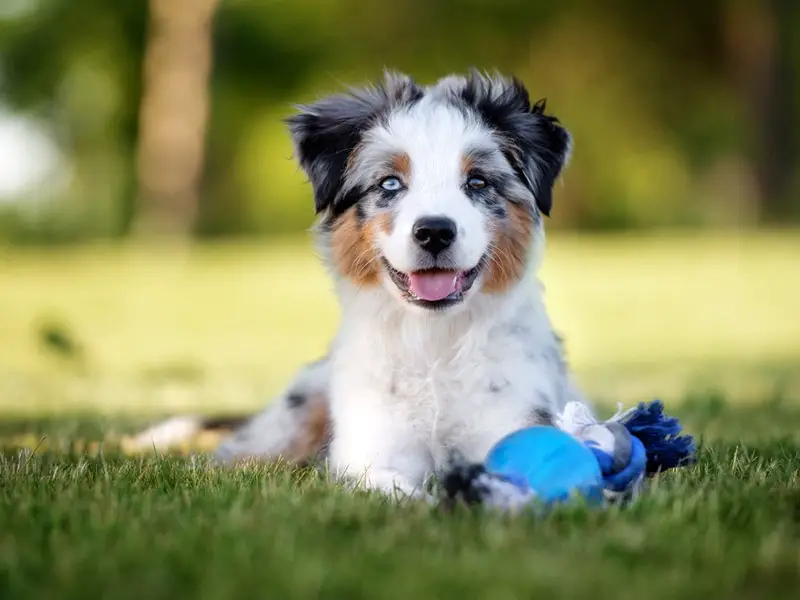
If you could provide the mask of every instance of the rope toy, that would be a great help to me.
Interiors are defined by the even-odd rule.
[[[458,454],[451,455],[449,466],[440,479],[443,504],[450,505],[460,500],[472,505],[476,504],[513,512],[532,505],[549,506],[567,501],[577,496],[594,506],[631,500],[642,488],[646,478],[660,472],[695,463],[695,443],[691,435],[682,435],[679,419],[664,415],[662,401],[642,403],[624,412],[620,410],[606,422],[599,422],[584,403],[575,401],[567,404],[553,426],[534,426],[511,433],[492,448],[483,463],[470,463]]]

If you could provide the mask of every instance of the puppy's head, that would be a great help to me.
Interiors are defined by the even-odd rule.
[[[469,77],[446,77],[430,87],[421,87],[404,75],[387,74],[383,84],[323,99],[288,119],[298,158],[313,186],[320,227],[338,273],[358,286],[385,286],[404,303],[430,310],[444,310],[467,302],[473,294],[503,294],[523,277],[542,214],[549,215],[552,203],[552,187],[568,157],[571,138],[554,117],[545,115],[543,102],[531,104],[527,90],[519,81],[486,77],[474,71]]]

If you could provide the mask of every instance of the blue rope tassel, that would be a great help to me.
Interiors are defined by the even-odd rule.
[[[643,444],[647,458],[645,473],[649,475],[675,468],[689,465],[695,463],[695,453],[696,449],[694,439],[689,435],[681,435],[681,426],[677,418],[665,416],[663,402],[656,400],[648,404],[641,403],[632,411],[624,415],[620,422],[624,425],[629,432]]]

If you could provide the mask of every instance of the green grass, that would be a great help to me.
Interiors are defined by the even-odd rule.
[[[655,598],[797,598],[800,574],[800,410],[786,406],[726,408],[715,401],[696,402],[680,410],[688,428],[696,433],[717,422],[717,433],[703,443],[697,466],[660,477],[646,495],[624,510],[599,511],[570,506],[541,519],[527,515],[514,519],[462,510],[449,514],[417,504],[390,505],[376,495],[347,493],[309,470],[293,471],[276,466],[248,466],[229,471],[206,467],[205,461],[170,456],[126,458],[114,453],[7,453],[0,464],[0,597],[18,600],[54,598],[367,598]]]
[[[336,324],[336,309],[326,279],[306,245],[291,240],[270,245],[233,244],[187,248],[93,247],[55,251],[0,249],[0,600],[92,598],[493,598],[797,598],[800,587],[800,280],[796,275],[800,245],[797,232],[765,234],[671,234],[658,237],[553,236],[543,274],[553,320],[566,337],[572,363],[591,397],[628,403],[660,394],[702,444],[697,466],[659,478],[648,493],[626,510],[594,511],[570,506],[543,518],[509,518],[460,510],[450,514],[413,504],[393,505],[374,495],[347,493],[313,472],[255,465],[228,471],[207,467],[204,456],[124,456],[118,440],[156,414],[186,410],[250,410],[283,385],[291,369],[322,352]]]

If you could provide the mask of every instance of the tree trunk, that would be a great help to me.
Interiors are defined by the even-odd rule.
[[[750,153],[759,190],[761,220],[768,222],[781,222],[798,214],[798,201],[794,198],[795,176],[800,149],[796,105],[798,98],[798,50],[792,46],[800,23],[797,0],[771,0],[763,4],[753,5],[746,3],[734,5],[730,22],[730,47],[734,76],[747,109],[747,119],[752,125]]]
[[[133,227],[133,234],[187,236],[191,234],[197,217],[204,158],[205,135],[209,108],[208,88],[212,59],[212,22],[219,0],[149,0],[149,27],[143,67],[143,89],[140,108],[138,155],[138,190]]]
[[[796,109],[798,101],[798,69],[800,64],[797,60],[796,45],[795,41],[800,23],[797,0],[771,0],[770,4],[776,25],[775,45],[768,86],[764,93],[763,122],[760,142],[761,148],[758,170],[764,196],[764,217],[769,221],[781,222],[798,215],[798,199],[794,197],[795,172],[798,162],[798,122]]]

